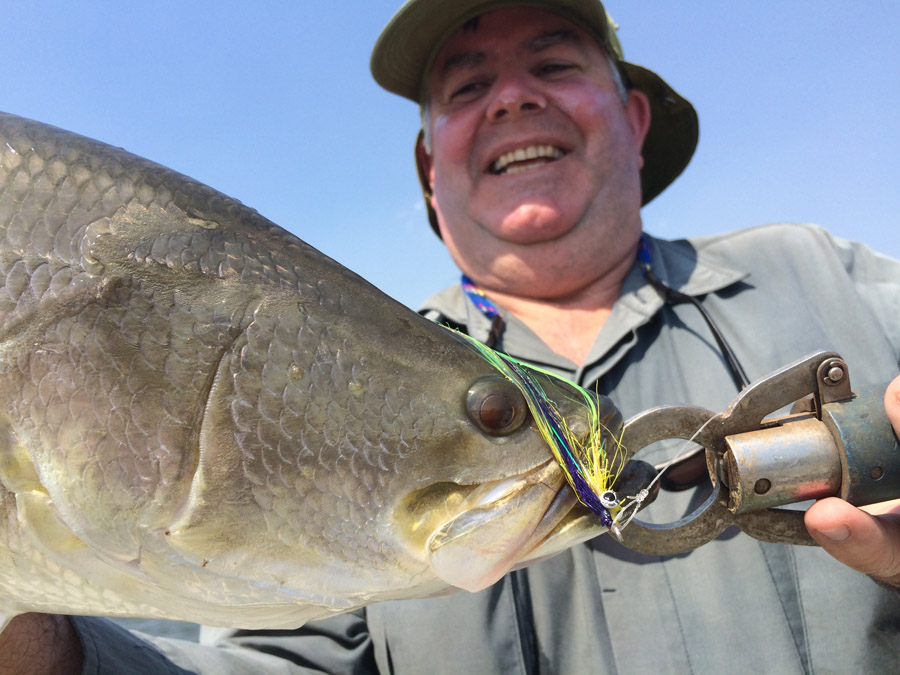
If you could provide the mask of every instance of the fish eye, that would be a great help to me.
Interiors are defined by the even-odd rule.
[[[467,409],[470,419],[485,433],[492,436],[505,436],[511,434],[520,428],[527,418],[528,409],[524,397],[516,386],[510,381],[498,376],[488,376],[475,381],[467,392]]]

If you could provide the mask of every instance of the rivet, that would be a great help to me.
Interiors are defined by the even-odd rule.
[[[754,492],[759,495],[765,494],[771,489],[772,485],[770,480],[763,478],[757,480],[754,487]]]

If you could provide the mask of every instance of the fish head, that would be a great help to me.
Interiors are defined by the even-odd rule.
[[[496,444],[488,454],[480,446],[450,482],[434,483],[410,494],[397,531],[418,534],[417,546],[424,545],[432,571],[452,586],[476,592],[494,583],[522,560],[547,557],[546,543],[553,540],[555,553],[565,548],[558,543],[573,538],[563,534],[571,529],[569,521],[577,516],[581,541],[589,523],[594,536],[603,531],[596,516],[572,512],[580,507],[557,458],[552,455],[548,445],[547,406],[551,407],[555,419],[574,442],[584,443],[593,435],[596,442],[610,448],[615,447],[622,428],[622,416],[609,399],[596,394],[587,406],[589,394],[568,381],[517,362],[516,377],[505,366],[506,360],[491,354],[489,358],[501,371],[476,378],[465,394],[468,421],[487,438],[474,437],[475,445]],[[531,388],[540,392],[540,408],[526,396],[521,377],[528,378]],[[487,474],[488,467],[478,466],[489,455],[505,475]],[[517,464],[517,460],[534,457],[526,468]],[[610,456],[610,464],[621,458]]]

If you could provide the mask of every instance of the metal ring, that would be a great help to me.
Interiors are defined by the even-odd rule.
[[[692,550],[714,539],[732,523],[732,517],[721,497],[722,489],[720,481],[715,481],[712,493],[703,504],[690,514],[674,522],[663,524],[648,523],[635,518],[624,528],[610,529],[613,536],[626,547],[636,552],[659,555],[675,555]],[[622,440],[629,457],[653,443],[663,440],[676,438],[694,441],[708,449],[714,444],[709,430],[702,428],[715,414],[705,409],[694,406],[664,406],[642,412],[626,422]]]

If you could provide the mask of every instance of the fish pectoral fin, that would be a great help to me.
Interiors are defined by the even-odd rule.
[[[8,419],[0,414],[0,483],[13,494],[42,488],[41,482],[28,451],[19,441]]]
[[[29,490],[15,495],[19,536],[17,540],[17,550],[10,551],[22,561],[24,567],[20,597],[13,600],[17,608],[28,607],[35,597],[47,594],[40,581],[42,574],[53,578],[53,585],[62,587],[63,591],[50,594],[47,606],[29,607],[35,611],[46,611],[111,614],[151,613],[151,601],[155,591],[147,581],[137,565],[129,566],[127,562],[119,563],[102,558],[73,532],[59,516],[49,495],[41,490]]]

